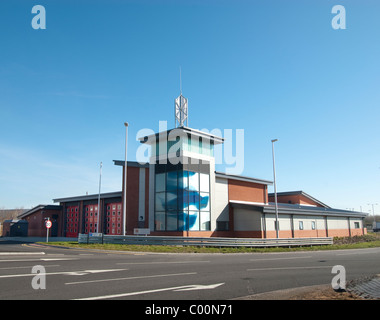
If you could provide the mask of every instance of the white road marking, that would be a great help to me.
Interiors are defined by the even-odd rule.
[[[0,255],[45,255],[45,252],[0,252]]]
[[[41,276],[43,275],[47,276],[54,275],[84,275],[96,273],[111,272],[129,270],[127,269],[107,269],[103,270],[92,270],[72,271],[57,272],[47,273],[40,273],[36,274],[32,273],[22,274],[8,275],[4,275],[0,276],[0,278],[9,278],[20,277],[35,276],[37,275]]]
[[[360,252],[354,251],[347,252],[343,253],[337,253],[336,255],[342,256],[349,255],[354,255],[367,254],[376,253],[380,250],[377,248],[372,248],[370,249],[356,249],[361,251]]]
[[[187,288],[179,289],[173,291],[186,291],[203,290],[214,289],[224,284],[225,283],[218,283],[220,284],[204,285],[194,285],[190,286]]]
[[[168,291],[176,291],[188,289],[197,290],[202,290],[213,289],[220,286],[224,284],[225,283],[218,283],[220,284],[204,285],[188,285],[175,287],[156,289],[143,291],[127,293],[108,295],[92,297],[75,299],[73,300],[99,300],[115,298],[125,297],[129,296],[146,294],[159,292]]]
[[[44,261],[58,261],[73,260],[79,260],[79,258],[42,258],[39,260]]]
[[[11,269],[11,270],[16,269],[31,269],[35,266],[22,266],[18,267],[6,267],[0,268],[0,270],[4,270]],[[45,269],[47,267],[58,267],[61,265],[44,265]]]
[[[16,259],[0,260],[0,262],[20,262],[45,261],[57,261],[74,260],[79,260],[79,258],[41,258],[37,259]]]
[[[250,259],[250,261],[263,261],[280,260],[288,260],[299,259],[303,259],[312,258],[312,256],[305,256],[301,257],[289,257],[273,258],[266,258],[254,259]]]
[[[211,261],[175,261],[169,262],[171,261],[166,261],[164,262],[131,262],[115,263],[118,265],[122,265],[126,264],[131,265],[151,264],[182,264],[199,263],[208,263]]]
[[[315,269],[330,268],[330,269],[334,266],[312,266],[310,267],[286,267],[268,268],[261,268],[247,269],[247,271],[264,271],[281,270],[290,270]]]
[[[180,276],[189,275],[193,275],[197,274],[196,272],[192,272],[191,273],[187,273],[167,274],[156,275],[144,276],[140,276],[130,277],[120,278],[106,279],[94,280],[84,281],[65,283],[65,285],[81,284],[88,283],[104,282],[111,281],[131,280],[138,279],[154,278],[161,277]]]

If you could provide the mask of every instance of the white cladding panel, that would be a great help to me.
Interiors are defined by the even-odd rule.
[[[228,195],[228,181],[229,180],[225,179],[216,178],[215,189],[215,199],[214,203],[215,215],[215,219],[219,221],[229,221]]]

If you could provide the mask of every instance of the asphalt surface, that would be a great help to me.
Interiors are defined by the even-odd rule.
[[[369,276],[380,273],[380,248],[351,250],[278,253],[212,254],[173,254],[106,251],[70,249],[42,246],[31,244],[0,240],[0,300],[69,300],[73,299],[104,300],[143,300],[166,301],[195,300],[200,301],[236,299],[263,293],[300,287],[330,284],[335,275],[331,269],[338,264],[345,268],[347,281],[364,276]]]

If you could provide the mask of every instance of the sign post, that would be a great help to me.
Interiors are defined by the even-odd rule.
[[[47,229],[46,242],[48,242],[49,230],[50,229],[52,225],[52,221],[50,221],[50,218],[47,218],[47,221],[45,223],[46,229]]]

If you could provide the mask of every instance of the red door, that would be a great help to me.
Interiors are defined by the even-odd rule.
[[[84,205],[85,217],[85,233],[87,234],[97,232],[97,224],[98,206],[94,204]]]
[[[106,234],[115,235],[120,235],[122,234],[121,229],[122,229],[121,208],[121,203],[108,203],[106,207],[106,224],[105,228]]]
[[[79,227],[79,206],[67,206],[66,209],[66,237],[78,237]]]

